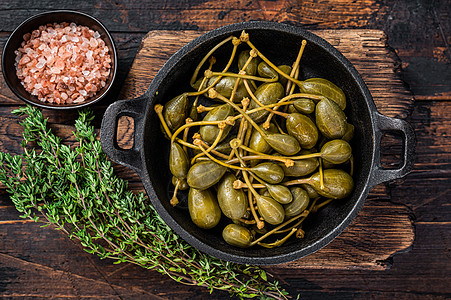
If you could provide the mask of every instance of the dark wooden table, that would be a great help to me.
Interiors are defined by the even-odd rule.
[[[302,263],[294,267],[273,267],[271,271],[284,280],[288,290],[301,293],[306,299],[391,298],[411,299],[424,298],[444,299],[451,297],[451,262],[450,258],[451,208],[451,67],[451,1],[405,1],[371,0],[343,1],[190,1],[161,0],[153,1],[37,1],[12,0],[0,2],[0,46],[2,47],[10,33],[21,21],[34,14],[52,9],[71,9],[83,11],[98,18],[112,31],[119,50],[119,73],[114,92],[94,108],[99,122],[106,106],[118,99],[119,90],[131,80],[126,78],[143,37],[150,31],[199,31],[210,30],[226,24],[251,20],[269,20],[288,23],[312,30],[339,29],[375,29],[386,33],[386,55],[396,62],[394,69],[397,81],[404,85],[402,97],[412,100],[400,110],[381,108],[389,115],[405,118],[414,128],[417,136],[416,161],[413,172],[403,179],[378,186],[371,195],[379,201],[399,210],[399,217],[408,215],[408,220],[413,226],[414,241],[405,249],[376,262],[379,268],[334,264],[324,267],[313,267]],[[7,298],[106,298],[137,299],[148,298],[183,299],[228,298],[227,293],[216,293],[211,297],[204,289],[180,285],[155,272],[145,270],[130,264],[114,265],[109,261],[102,261],[84,252],[79,244],[72,242],[61,233],[20,218],[5,191],[0,188],[0,296]],[[20,129],[17,118],[9,112],[21,104],[0,79],[0,151],[20,153]],[[395,164],[401,150],[399,140],[389,135],[384,142],[383,158],[386,165]],[[43,111],[63,134],[65,126],[73,123],[76,113],[63,114]],[[140,189],[140,181],[131,181],[133,187]],[[124,177],[137,178],[122,169]],[[364,244],[362,251],[372,252]],[[124,95],[134,92],[121,90]]]

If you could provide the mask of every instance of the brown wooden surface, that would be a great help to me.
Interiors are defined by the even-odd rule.
[[[106,106],[116,100],[143,38],[151,30],[173,30],[177,31],[208,30],[231,23],[250,20],[269,20],[288,23],[312,30],[351,29],[378,29],[387,35],[386,46],[377,50],[385,51],[393,64],[391,71],[402,89],[412,92],[414,100],[404,112],[417,135],[416,160],[414,171],[403,179],[381,185],[374,189],[359,217],[368,222],[381,210],[394,209],[393,219],[398,211],[413,224],[415,240],[409,248],[380,262],[385,268],[286,268],[274,267],[270,269],[292,293],[300,293],[303,299],[447,299],[451,296],[451,207],[450,203],[451,169],[451,0],[366,0],[346,1],[328,0],[320,1],[308,0],[302,1],[286,0],[276,1],[252,0],[246,1],[224,0],[164,0],[146,1],[122,0],[66,1],[43,0],[39,1],[12,0],[0,2],[0,48],[2,48],[11,31],[25,19],[35,14],[52,9],[75,9],[92,15],[101,20],[112,33],[117,45],[119,58],[118,75],[114,92],[95,107],[97,128]],[[228,294],[219,292],[211,295],[204,289],[177,284],[163,275],[128,264],[114,265],[108,260],[102,261],[82,251],[79,244],[71,242],[60,232],[21,219],[4,190],[0,188],[0,297],[10,299],[48,298],[132,299],[229,299]],[[17,125],[19,120],[10,114],[11,110],[22,104],[9,90],[0,77],[0,151],[20,153],[21,128]],[[57,112],[45,110],[51,126],[68,139],[76,112]],[[386,165],[394,166],[402,150],[398,139],[388,136],[382,145]],[[117,169],[136,189],[143,188],[133,172],[117,165]],[[365,239],[367,232],[361,232],[362,243],[353,245],[364,253],[370,252],[377,243]],[[404,99],[410,101],[410,93]],[[357,218],[350,228],[356,226]]]
[[[384,261],[396,253],[409,248],[414,241],[414,233],[408,210],[404,207],[393,203],[385,203],[380,201],[389,197],[385,188],[381,185],[374,189],[362,211],[353,223],[335,240],[329,245],[307,258],[279,266],[277,268],[316,268],[321,269],[336,268],[352,269],[357,268],[380,269],[386,268]],[[407,116],[413,103],[411,95],[405,88],[400,80],[394,73],[395,62],[393,53],[386,47],[386,36],[380,30],[320,30],[313,32],[325,39],[340,50],[355,66],[367,84],[374,98],[376,105],[380,111],[390,116],[403,117]],[[191,31],[177,32],[171,31],[151,31],[144,37],[124,85],[120,95],[124,100],[137,97],[144,93],[154,76],[168,58],[182,46],[202,33]],[[132,144],[133,128],[127,122],[118,131],[118,135],[121,139],[123,145]]]

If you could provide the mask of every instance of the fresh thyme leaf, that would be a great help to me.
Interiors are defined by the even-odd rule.
[[[230,263],[201,253],[177,236],[164,222],[147,199],[144,193],[134,193],[129,190],[126,182],[115,175],[112,165],[103,151],[91,124],[94,117],[92,111],[86,109],[79,112],[79,117],[76,121],[74,134],[78,143],[73,148],[63,144],[61,138],[54,135],[47,125],[47,120],[37,108],[26,106],[13,111],[18,116],[26,115],[21,124],[24,129],[23,154],[14,156],[8,153],[0,152],[0,181],[5,185],[13,203],[18,211],[23,213],[22,217],[42,221],[47,225],[52,224],[71,238],[79,241],[87,252],[119,262],[130,262],[167,275],[174,280],[183,284],[203,286],[211,292],[215,290],[225,290],[240,298],[259,297],[263,299],[288,299],[288,294],[277,281],[267,279],[272,276],[259,267]],[[36,145],[40,148],[35,150],[31,145]]]

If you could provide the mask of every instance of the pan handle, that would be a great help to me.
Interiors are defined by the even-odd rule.
[[[111,160],[118,163],[126,166],[141,174],[142,162],[141,156],[143,129],[147,101],[146,97],[142,96],[138,98],[126,100],[120,100],[113,103],[106,110],[102,120],[100,138],[103,151],[108,155]],[[134,137],[132,149],[123,149],[118,146],[117,139],[117,133],[118,119],[123,116],[127,116],[133,118],[134,122]]]
[[[373,170],[370,182],[371,188],[378,184],[384,182],[400,178],[408,174],[413,168],[415,157],[415,145],[416,143],[415,134],[410,124],[403,120],[395,118],[391,118],[383,115],[376,111],[374,115],[376,122],[376,134],[375,138],[376,142],[376,156],[374,161]],[[380,156],[380,144],[382,136],[384,132],[389,132],[392,131],[402,132],[403,148],[403,165],[397,169],[386,169],[381,167]]]

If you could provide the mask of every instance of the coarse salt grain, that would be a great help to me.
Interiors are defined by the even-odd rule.
[[[25,89],[33,95],[37,96],[42,102],[59,103],[76,103],[83,102],[93,96],[105,85],[111,69],[111,59],[109,51],[99,33],[84,26],[78,26],[74,23],[55,23],[50,25],[41,26],[30,33],[25,34],[21,48],[15,51],[16,57],[15,62],[17,75]]]

